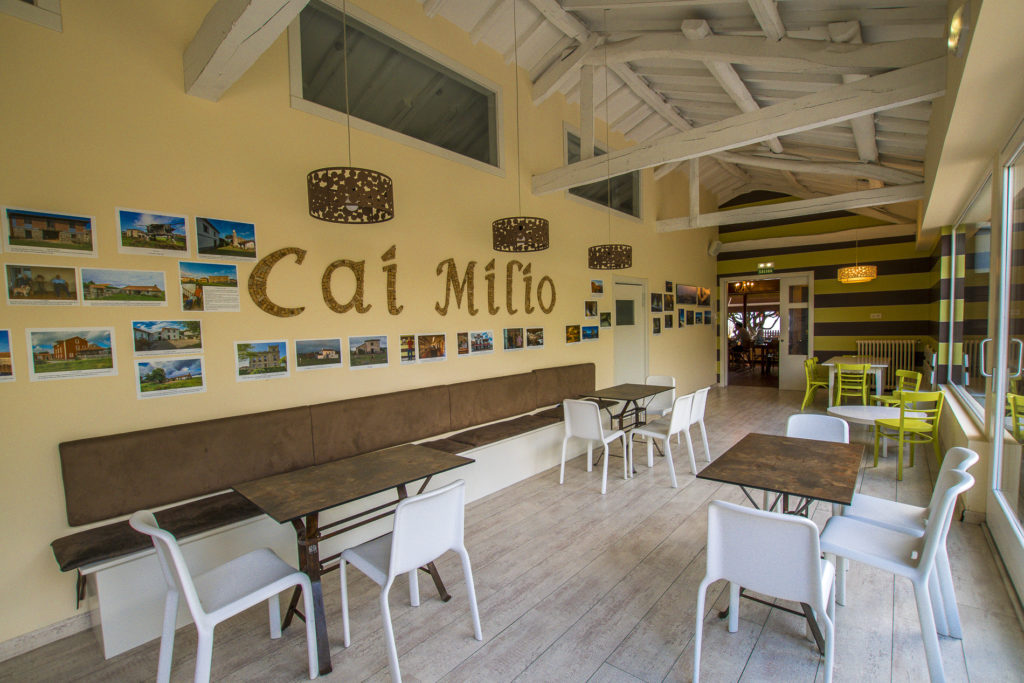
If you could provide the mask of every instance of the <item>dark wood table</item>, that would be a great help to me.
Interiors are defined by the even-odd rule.
[[[818,500],[847,505],[851,503],[856,487],[864,452],[863,444],[848,444],[755,433],[749,433],[697,474],[698,478],[738,485],[755,508],[761,508],[747,489],[758,489],[778,494],[768,509],[774,509],[781,498],[783,512],[808,516],[811,503]],[[741,596],[806,618],[820,650],[824,653],[824,641],[810,606],[802,603],[803,614],[744,594],[741,588]],[[789,509],[790,496],[799,500],[795,508]],[[719,617],[728,616],[728,610]]]
[[[239,484],[232,488],[279,523],[291,522],[296,532],[300,567],[311,580],[320,671],[322,676],[332,671],[321,580],[323,574],[337,569],[340,563],[340,553],[320,558],[319,543],[392,514],[397,503],[408,496],[407,484],[424,479],[417,493],[423,492],[433,475],[471,464],[474,460],[413,444],[406,444]],[[385,491],[396,488],[397,498],[357,514],[320,526],[318,517],[320,512]],[[422,569],[430,574],[443,601],[450,598],[435,567],[432,563]],[[305,619],[297,610],[300,592],[295,589],[282,627],[287,628],[295,614]]]
[[[613,414],[609,408],[609,414],[617,424],[618,429],[629,430],[646,423],[646,410],[639,402],[660,393],[673,390],[675,387],[655,385],[626,383],[584,394],[585,397],[619,401],[623,403],[622,409],[617,414]]]

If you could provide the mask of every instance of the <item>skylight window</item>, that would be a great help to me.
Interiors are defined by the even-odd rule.
[[[631,216],[639,217],[639,171],[629,173],[613,177],[610,184],[612,197],[611,208]],[[609,182],[602,180],[586,185],[570,188],[569,193],[607,207]],[[580,161],[580,138],[571,132],[567,132],[567,162],[572,163]],[[595,145],[595,156],[603,155],[605,151]]]

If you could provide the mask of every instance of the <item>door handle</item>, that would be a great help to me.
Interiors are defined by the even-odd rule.
[[[986,371],[986,356],[985,352],[986,344],[993,340],[990,338],[986,338],[981,341],[979,348],[980,360],[979,367],[979,371],[982,376],[988,377],[992,377],[992,374]]]
[[[1011,339],[1012,343],[1016,345],[1018,350],[1017,357],[1017,367],[1015,372],[1009,377],[1013,378],[1020,377],[1022,370],[1022,360],[1024,360],[1024,341],[1018,338]]]

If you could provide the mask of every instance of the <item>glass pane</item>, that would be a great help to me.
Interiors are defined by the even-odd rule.
[[[988,315],[991,237],[991,227],[988,223],[965,226],[966,235],[963,344],[963,383],[971,395],[975,397],[980,405],[985,404],[986,379],[981,372],[981,342],[988,337]],[[992,354],[991,343],[985,350]]]
[[[789,303],[793,304],[796,303],[808,303],[808,293],[809,287],[806,285],[791,285],[789,288]]]
[[[634,306],[634,301],[630,299],[615,301],[616,325],[635,325]]]
[[[1011,216],[1006,217],[1003,223],[1009,227],[1011,252],[1009,268],[1010,275],[1008,321],[1009,347],[1006,417],[1007,425],[1016,440],[1024,444],[1024,381],[1021,369],[1022,355],[1024,351],[1024,156],[1020,156],[1010,167],[1008,184]],[[1024,507],[1024,472],[1021,467],[1020,451],[1014,449],[1004,449],[999,489],[1003,492],[1006,501],[1014,512],[1019,524],[1024,521],[1022,514]]]
[[[793,355],[802,355],[806,356],[808,353],[808,308],[791,308],[788,315],[789,323],[789,328],[787,332],[787,342],[788,354]]]
[[[495,93],[350,16],[344,21],[341,12],[321,2],[312,2],[300,13],[300,24],[303,98],[342,113],[347,112],[345,86],[347,53],[348,104],[353,116],[497,167],[497,122]]]
[[[612,199],[611,208],[635,217],[639,216],[638,190],[639,184],[639,172],[634,172],[612,177],[610,184]],[[608,195],[609,183],[604,180],[578,187],[570,188],[569,192],[574,195],[608,207]],[[567,160],[569,164],[580,161],[580,138],[572,133],[567,133]],[[595,146],[595,156],[603,155],[606,151]]]

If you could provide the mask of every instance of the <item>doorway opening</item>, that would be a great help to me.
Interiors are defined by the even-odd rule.
[[[779,336],[781,326],[780,279],[763,279],[759,280],[738,280],[728,282],[727,328],[730,334],[728,349],[728,385],[778,387],[779,381],[778,370]]]

